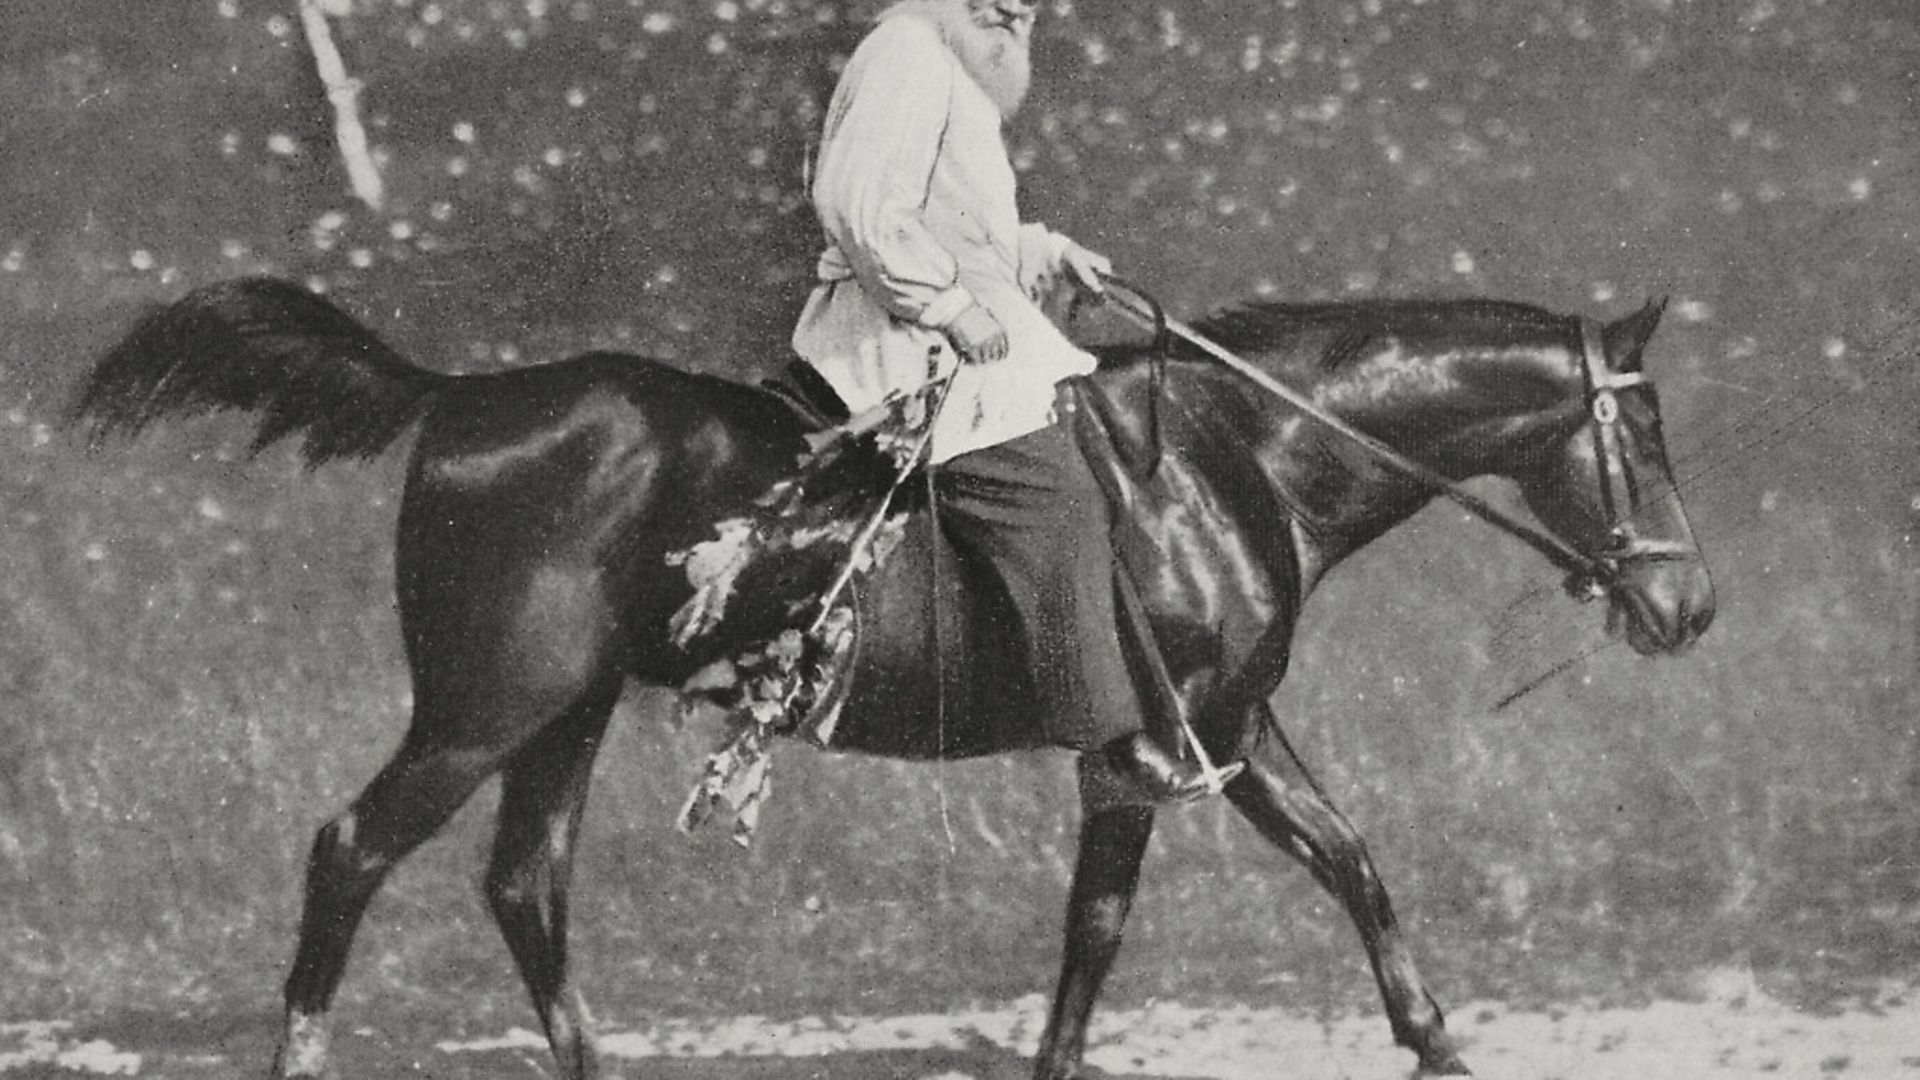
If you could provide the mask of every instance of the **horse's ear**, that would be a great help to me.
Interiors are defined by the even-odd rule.
[[[1636,312],[1608,324],[1603,332],[1606,351],[1618,370],[1624,372],[1637,372],[1642,370],[1644,349],[1658,325],[1668,302],[1668,297],[1651,298]]]

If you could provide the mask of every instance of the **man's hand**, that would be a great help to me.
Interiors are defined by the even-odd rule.
[[[947,336],[963,361],[976,364],[997,362],[1007,357],[1009,346],[1006,331],[992,313],[976,302],[967,308],[946,327]]]
[[[1070,242],[1061,257],[1062,264],[1071,272],[1081,289],[1096,295],[1104,293],[1104,278],[1111,275],[1112,263],[1108,257],[1085,248],[1076,243]]]

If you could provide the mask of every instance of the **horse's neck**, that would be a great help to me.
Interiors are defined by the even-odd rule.
[[[1522,466],[1530,448],[1566,429],[1573,371],[1565,351],[1554,347],[1482,347],[1455,343],[1429,349],[1392,339],[1332,372],[1314,372],[1308,389],[1317,404],[1419,464],[1458,481],[1488,474],[1510,476]],[[1298,475],[1287,485],[1301,493],[1306,522],[1317,547],[1313,561],[1321,573],[1413,516],[1439,493],[1329,427],[1305,419],[1284,421],[1287,466]]]

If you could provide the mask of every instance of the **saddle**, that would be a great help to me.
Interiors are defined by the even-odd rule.
[[[773,485],[750,516],[719,522],[714,539],[679,555],[697,592],[675,619],[674,635],[683,648],[710,660],[681,689],[687,714],[720,713],[729,732],[683,809],[679,825],[687,830],[724,810],[732,812],[736,841],[748,842],[766,792],[771,737],[794,735],[833,749],[923,760],[956,759],[1047,746],[1036,695],[1011,635],[1008,599],[945,539],[912,436],[932,402],[908,396],[856,418],[813,368],[797,360],[761,386],[792,409],[809,431],[812,450],[796,474]],[[1132,502],[1126,492],[1158,459],[1157,432],[1139,430],[1091,381],[1074,379],[1064,400],[1084,453],[1107,490],[1118,524]],[[1166,745],[1180,705],[1141,606],[1128,585],[1122,551],[1119,611],[1123,641]]]

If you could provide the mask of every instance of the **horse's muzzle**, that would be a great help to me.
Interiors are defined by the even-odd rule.
[[[1705,562],[1697,554],[1626,560],[1617,565],[1608,579],[1600,584],[1609,602],[1607,624],[1610,635],[1623,637],[1634,650],[1643,656],[1676,655],[1688,650],[1710,626],[1715,615],[1715,594]]]

